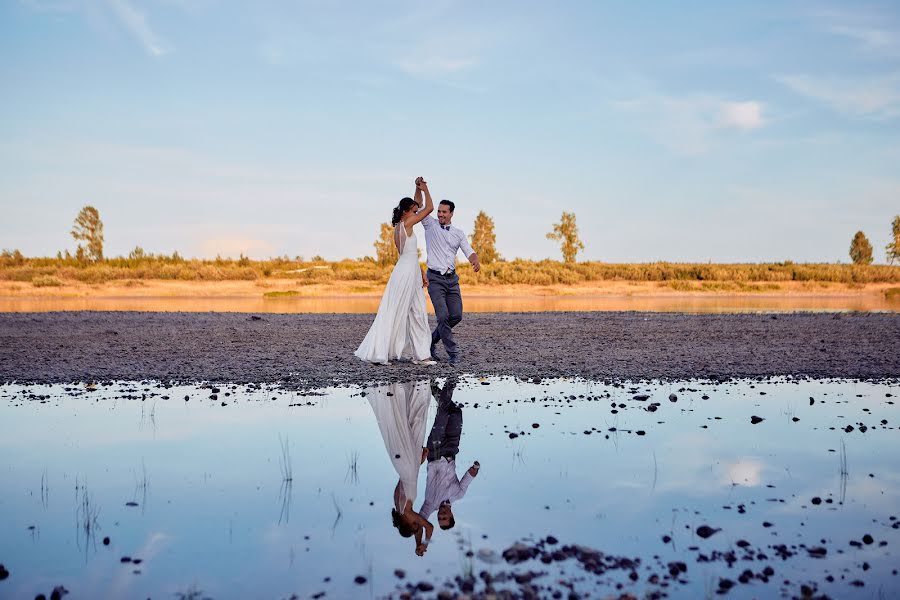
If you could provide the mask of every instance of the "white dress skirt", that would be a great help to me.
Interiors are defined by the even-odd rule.
[[[407,237],[405,227],[402,223],[397,225],[397,235],[401,250],[385,289],[374,320],[367,334],[355,353],[358,358],[373,363],[384,364],[400,359],[425,361],[430,359],[431,332],[429,328],[424,292],[421,284],[422,276],[418,260],[417,239],[415,233]]]
[[[375,415],[384,444],[394,468],[398,475],[398,482],[394,492],[395,509],[402,513],[407,502],[414,502],[417,495],[417,485],[425,436],[425,430],[431,398],[429,380],[415,382],[396,383],[367,389],[367,397]]]

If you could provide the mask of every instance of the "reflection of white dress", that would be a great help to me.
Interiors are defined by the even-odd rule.
[[[405,227],[400,223],[398,232],[401,250],[386,287],[373,323],[355,354],[358,358],[375,363],[384,363],[398,359],[428,360],[430,356],[431,333],[429,329],[424,296],[421,283],[422,276],[419,264],[416,234],[406,237]]]
[[[396,509],[401,513],[407,501],[413,502],[417,494],[417,483],[425,437],[425,429],[430,399],[430,381],[410,382],[381,386],[367,390],[367,397],[375,414],[386,449],[399,478],[394,496]]]

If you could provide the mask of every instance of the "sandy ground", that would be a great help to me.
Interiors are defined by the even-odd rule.
[[[610,380],[760,377],[788,375],[827,378],[883,379],[900,377],[900,314],[744,314],[692,315],[676,313],[559,313],[470,313],[456,329],[463,356],[457,372],[478,375],[508,375],[537,378],[571,376]],[[351,355],[371,323],[372,315],[187,313],[69,312],[65,313],[0,313],[0,382],[60,382],[120,379],[231,382],[276,382],[289,387],[314,387],[446,375],[454,370],[445,362],[429,367],[404,364],[371,367]]]

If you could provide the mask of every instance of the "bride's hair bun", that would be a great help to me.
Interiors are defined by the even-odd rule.
[[[400,222],[404,213],[411,207],[417,205],[413,198],[405,197],[399,201],[398,206],[393,209],[392,220],[392,225],[395,226]]]

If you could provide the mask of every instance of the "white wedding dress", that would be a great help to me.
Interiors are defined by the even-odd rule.
[[[394,491],[395,508],[402,513],[407,501],[414,502],[417,495],[417,485],[425,436],[425,430],[431,399],[429,380],[414,382],[398,383],[367,389],[367,396],[377,420],[384,444],[398,477],[398,482]]]
[[[392,360],[405,359],[426,361],[430,359],[431,332],[429,328],[422,282],[422,276],[418,260],[417,239],[415,233],[407,237],[405,226],[401,223],[395,227],[395,235],[400,249],[399,256],[386,286],[375,318],[367,334],[355,353],[358,358],[373,363],[386,364]]]

